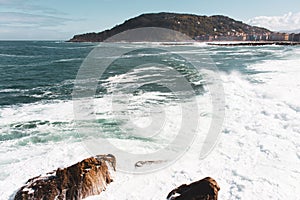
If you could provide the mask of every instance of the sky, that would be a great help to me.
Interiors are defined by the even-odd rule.
[[[73,35],[89,32],[99,32],[113,27],[118,24],[122,23],[127,19],[137,16],[143,13],[164,12],[190,13],[200,15],[225,15],[252,25],[262,26],[274,31],[285,31],[296,30],[300,32],[300,0],[250,0],[246,1],[240,0],[84,0],[0,0],[0,40],[66,40],[72,38]]]

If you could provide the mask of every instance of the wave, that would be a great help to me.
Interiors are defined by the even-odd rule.
[[[52,61],[53,63],[64,62],[78,61],[81,61],[85,59],[81,58],[70,58],[68,59],[61,59]]]
[[[272,198],[280,199],[288,194],[289,198],[297,198],[297,194],[294,194],[299,177],[298,165],[299,161],[298,149],[299,145],[298,139],[300,131],[299,122],[300,118],[299,113],[295,112],[294,107],[290,108],[284,102],[292,102],[299,99],[299,92],[297,92],[295,97],[284,94],[287,90],[282,94],[280,84],[285,83],[293,90],[295,86],[299,90],[299,81],[293,83],[300,73],[297,62],[284,61],[287,63],[277,61],[275,68],[284,67],[288,63],[292,69],[286,71],[293,80],[281,80],[281,72],[275,72],[267,74],[245,75],[235,71],[221,74],[225,89],[226,97],[226,119],[221,137],[217,147],[204,161],[199,158],[199,150],[201,142],[196,140],[185,155],[170,167],[151,174],[143,174],[143,176],[135,176],[121,173],[117,173],[118,181],[115,185],[111,185],[108,192],[101,193],[101,198],[105,198],[118,197],[125,197],[129,199],[142,199],[146,196],[156,199],[164,199],[169,189],[169,185],[199,180],[199,176],[203,176],[212,173],[222,181],[223,192],[219,194],[221,199],[254,199],[258,197],[268,199],[270,192],[260,191],[261,187],[272,189],[276,184],[277,192],[272,194]],[[274,62],[265,62],[256,67],[270,68],[274,67]],[[249,79],[265,79],[263,84],[253,84]],[[284,181],[288,178],[292,186],[287,187]],[[134,191],[140,191],[133,194],[132,190],[127,188],[134,188]],[[293,103],[299,107],[299,101]],[[125,143],[118,144],[124,147]],[[217,159],[218,166],[214,165]],[[99,197],[90,197],[91,200]],[[277,94],[285,99],[279,98]],[[200,124],[205,126],[205,122]]]
[[[0,93],[12,93],[24,91],[20,89],[0,89]]]
[[[74,47],[58,46],[38,46],[38,48],[53,49],[69,50],[80,49],[91,49],[97,46],[95,46],[95,45],[93,46],[80,46]]]
[[[36,58],[41,56],[36,56],[22,55],[8,54],[0,54],[0,57],[8,57],[23,58]]]
[[[226,103],[225,108],[226,116],[221,135],[215,149],[203,160],[199,155],[213,115],[210,94],[206,93],[197,97],[200,112],[199,117],[200,124],[196,131],[197,137],[185,154],[170,166],[153,173],[136,176],[117,171],[117,181],[98,197],[88,198],[93,199],[101,198],[108,199],[114,198],[141,199],[147,197],[155,199],[164,199],[170,190],[170,186],[199,180],[202,176],[212,174],[221,185],[220,199],[269,199],[270,192],[276,187],[276,193],[272,193],[272,199],[297,199],[297,185],[299,178],[299,151],[300,117],[299,113],[300,103],[300,86],[299,49],[290,51],[282,49],[274,50],[264,46],[256,51],[269,51],[270,57],[248,62],[246,67],[250,71],[258,71],[264,73],[243,73],[239,72],[240,63],[233,69],[227,72],[221,72],[220,75],[224,88]],[[74,127],[74,102],[70,100],[60,101],[44,101],[28,104],[10,106],[0,109],[0,137],[1,141],[0,162],[0,185],[5,189],[0,195],[0,199],[7,199],[16,189],[21,187],[28,178],[51,171],[59,167],[65,167],[90,156],[84,143],[98,134],[90,135],[87,131],[78,135]],[[166,146],[175,135],[180,125],[181,107],[172,101],[165,101],[167,95],[160,92],[142,92],[128,97],[128,102],[121,96],[106,95],[93,99],[94,108],[90,110],[86,104],[79,108],[89,117],[91,116],[95,119],[81,122],[89,127],[103,128],[106,138],[109,142],[122,150],[137,154],[154,152]],[[134,126],[142,127],[151,123],[151,116],[156,116],[161,113],[150,108],[160,101],[166,112],[165,125],[161,133],[148,140],[144,140],[140,137],[128,137],[123,135],[124,131],[130,132]],[[134,69],[125,80],[129,82],[137,80],[134,73],[143,73],[143,69]],[[119,75],[106,79],[108,85],[116,83],[123,77]],[[74,80],[67,80],[61,84],[73,84]],[[156,73],[160,72],[157,67],[149,68]],[[227,62],[219,58],[219,64]],[[284,184],[288,178],[289,185]],[[284,51],[283,57],[278,55]],[[133,134],[140,135],[141,131]]]

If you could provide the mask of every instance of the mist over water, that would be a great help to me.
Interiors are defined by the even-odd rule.
[[[199,159],[200,150],[213,115],[210,95],[206,86],[210,81],[205,79],[207,71],[203,71],[200,77],[194,75],[188,63],[178,57],[163,58],[164,64],[168,64],[182,72],[197,92],[196,98],[199,103],[199,117],[201,124],[197,131],[198,135],[188,151],[172,165],[160,171],[139,176],[117,172],[115,180],[104,193],[100,195],[100,199],[164,199],[170,190],[176,186],[210,176],[215,178],[221,187],[219,199],[297,199],[297,184],[300,178],[300,124],[300,97],[300,48],[280,46],[245,47],[219,47],[194,44],[189,46],[189,54],[210,56],[218,68],[225,92],[225,120],[217,145],[210,155],[203,160]],[[0,181],[0,199],[8,199],[27,179],[60,167],[65,167],[91,155],[82,142],[93,138],[93,135],[79,132],[75,126],[72,96],[76,75],[83,61],[97,44],[91,43],[35,42],[0,42]],[[158,84],[148,84],[131,94],[129,104],[114,96],[116,109],[111,110],[111,95],[123,90],[127,83],[138,81],[148,82],[149,78],[145,70],[151,71],[153,76],[162,76],[165,70],[156,65],[128,70],[134,60],[127,55],[116,63],[100,78],[94,100],[96,106],[94,111],[95,119],[83,122],[85,127],[101,127],[101,137],[108,139],[111,143],[125,151],[136,153],[144,153],[155,152],[168,143],[178,128],[180,109],[176,102],[176,95]],[[134,121],[140,128],[151,123],[150,115],[155,114],[151,109],[155,104],[163,107],[167,117],[165,128],[160,135],[148,137],[136,133],[129,121]],[[158,57],[149,57],[149,49],[159,48],[159,44],[135,44],[136,48],[144,48],[134,56],[144,59],[155,59]],[[116,48],[132,48],[132,44],[114,44]],[[125,113],[131,113],[131,119],[118,117]],[[177,46],[176,53],[183,51],[184,47]],[[160,51],[157,56],[163,56]]]

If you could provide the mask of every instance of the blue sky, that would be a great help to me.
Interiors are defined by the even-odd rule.
[[[70,38],[75,34],[89,32],[98,32],[112,27],[123,22],[127,19],[144,13],[155,12],[170,12],[189,13],[203,15],[211,15],[220,14],[229,16],[235,19],[250,23],[254,25],[266,26],[272,30],[285,30],[300,29],[300,0],[250,0],[246,1],[240,0],[85,0],[87,1],[79,0],[0,0],[0,40],[21,40],[25,39],[38,40],[50,39],[51,40],[65,40]]]

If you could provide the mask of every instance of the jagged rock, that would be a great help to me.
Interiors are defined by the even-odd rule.
[[[115,172],[116,170],[116,160],[115,156],[111,154],[106,154],[108,155],[97,155],[96,158],[101,159],[102,159],[108,162],[111,167],[112,167]]]
[[[220,188],[216,181],[210,177],[206,177],[206,178],[190,184],[188,185],[184,184],[170,192],[167,197],[168,200],[217,200],[218,198],[218,192]]]
[[[109,170],[108,165],[112,166],[115,170],[116,161],[114,156],[110,154],[106,155],[101,155],[94,157],[88,158],[78,163],[66,168],[62,169],[58,169],[52,172],[48,173],[44,176],[39,176],[28,180],[25,186],[22,187],[16,194],[14,200],[19,200],[80,200],[89,196],[94,195],[99,195],[104,189],[105,191],[107,185],[112,182],[112,179]]]

